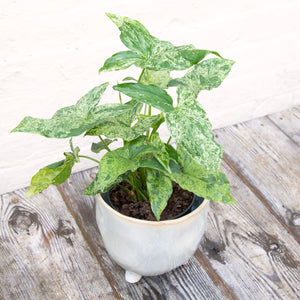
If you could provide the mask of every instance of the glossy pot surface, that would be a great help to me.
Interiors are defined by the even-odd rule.
[[[145,276],[150,276],[162,274],[171,270],[185,263],[194,253],[198,246],[206,228],[208,206],[209,200],[203,200],[201,205],[185,216],[175,219],[160,222],[140,220],[126,216],[118,212],[108,205],[103,199],[101,195],[97,195],[96,208],[96,220],[106,248],[110,257],[126,270]]]

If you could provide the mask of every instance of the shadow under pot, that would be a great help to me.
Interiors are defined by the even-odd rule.
[[[188,209],[180,215],[172,219],[163,221],[152,221],[142,220],[126,216],[120,213],[111,206],[109,199],[109,193],[97,195],[95,208],[96,212],[96,220],[107,251],[110,257],[119,265],[126,270],[125,277],[127,281],[133,283],[139,281],[142,276],[156,276],[170,271],[180,266],[189,260],[193,255],[198,247],[206,228],[208,207],[209,201],[198,196],[194,196],[194,200]]]

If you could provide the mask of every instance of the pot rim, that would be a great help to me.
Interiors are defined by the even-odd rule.
[[[127,221],[134,222],[141,224],[156,226],[166,225],[170,225],[179,223],[191,218],[195,215],[200,213],[201,212],[205,209],[209,202],[209,200],[205,199],[202,202],[196,209],[186,215],[183,216],[175,219],[159,221],[155,221],[143,220],[127,216],[123,214],[122,214],[107,204],[100,194],[96,195],[97,200],[101,201],[101,204],[112,213],[116,216]]]

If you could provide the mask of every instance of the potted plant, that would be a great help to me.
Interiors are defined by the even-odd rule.
[[[223,151],[222,147],[215,142],[210,123],[203,109],[196,100],[201,90],[210,90],[219,86],[230,70],[234,62],[223,58],[215,51],[196,49],[193,45],[175,46],[169,42],[160,40],[150,34],[140,22],[132,19],[111,14],[106,14],[121,30],[120,39],[129,50],[118,52],[106,60],[99,72],[124,70],[132,65],[142,69],[138,78],[126,77],[122,83],[114,85],[113,89],[119,92],[119,103],[98,105],[101,96],[106,90],[108,82],[95,87],[85,95],[75,105],[59,109],[51,119],[40,119],[26,116],[12,132],[25,132],[39,134],[49,138],[70,138],[70,151],[64,153],[65,159],[42,168],[33,176],[26,196],[31,196],[42,191],[52,184],[59,185],[68,178],[75,163],[79,163],[81,158],[92,159],[99,164],[98,172],[94,180],[84,191],[84,195],[97,195],[96,208],[96,219],[106,247],[111,257],[127,270],[126,277],[129,282],[136,282],[143,275],[157,275],[168,271],[182,264],[192,256],[198,245],[205,229],[207,210],[209,200],[227,203],[234,203],[227,178],[219,169]],[[168,220],[160,220],[170,198],[179,192],[190,202],[188,210]],[[79,148],[73,146],[72,137],[81,134],[98,137],[100,141],[92,144],[91,150],[96,153],[107,150],[100,160],[81,154]],[[141,220],[130,215],[134,209],[145,209],[151,206],[150,214],[157,221]],[[130,208],[127,216],[117,210],[109,200],[114,199],[123,207]],[[159,133],[163,122],[167,125],[169,136],[168,140],[162,140]],[[166,90],[172,87],[177,89],[177,98],[175,102]],[[123,143],[118,149],[111,150],[109,145],[117,140]],[[171,71],[185,71],[182,77],[171,78]],[[116,195],[121,195],[127,201],[118,199]],[[128,96],[130,100],[124,101],[124,95]],[[170,144],[171,139],[175,142],[176,146]],[[214,57],[207,58],[209,54]]]

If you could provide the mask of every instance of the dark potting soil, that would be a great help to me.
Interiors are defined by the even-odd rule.
[[[114,186],[110,192],[110,199],[111,203],[116,210],[125,215],[143,220],[156,221],[156,219],[151,209],[150,203],[147,201],[142,202],[140,201],[133,201],[132,198],[128,192],[118,186]],[[186,190],[184,190],[177,184],[173,182],[173,192],[164,211],[162,212],[160,220],[166,220],[171,219],[175,217],[185,211],[191,204],[193,200],[194,194]],[[127,182],[122,182],[121,185],[129,189],[131,188]]]

